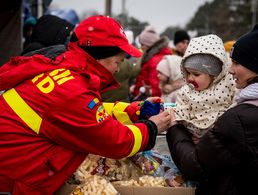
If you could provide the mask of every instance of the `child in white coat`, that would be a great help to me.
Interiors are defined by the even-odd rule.
[[[211,34],[204,36],[198,37],[191,40],[183,57],[181,65],[182,71],[187,84],[180,89],[177,94],[176,108],[174,110],[171,114],[175,113],[177,122],[186,126],[189,130],[195,143],[211,128],[212,128],[214,123],[225,111],[231,107],[234,102],[234,97],[236,90],[232,75],[228,74],[228,62],[227,57],[222,40],[216,35]]]
[[[158,77],[159,81],[159,87],[161,91],[161,96],[162,100],[166,103],[172,102],[175,103],[176,99],[176,91],[182,87],[185,83],[183,77],[180,67],[181,61],[182,61],[182,57],[175,55],[166,55],[159,63],[157,66]]]

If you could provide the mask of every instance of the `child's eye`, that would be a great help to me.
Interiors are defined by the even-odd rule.
[[[186,71],[187,75],[193,75],[197,77],[201,74],[199,73],[198,73]]]
[[[192,73],[193,75],[198,77],[200,74],[198,73]]]

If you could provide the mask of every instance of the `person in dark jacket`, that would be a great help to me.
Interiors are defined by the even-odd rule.
[[[21,55],[24,55],[30,52],[41,49],[47,47],[57,45],[63,45],[67,44],[68,40],[68,39],[74,28],[74,25],[67,21],[56,16],[52,15],[43,15],[43,16],[39,18],[36,24],[33,29],[31,37],[30,42],[26,44]]]
[[[235,79],[236,86],[240,91],[235,97],[238,104],[234,107],[226,111],[217,121],[214,127],[205,134],[197,145],[194,144],[188,131],[183,125],[173,122],[167,132],[167,140],[172,158],[178,167],[187,179],[195,180],[199,182],[196,192],[197,195],[247,195],[258,195],[258,190],[257,186],[258,182],[257,178],[258,172],[258,24],[252,30],[238,39],[234,45],[231,52],[232,64],[229,71]],[[172,111],[172,121],[174,116]]]
[[[187,32],[188,31],[183,30],[179,30],[177,31],[176,31],[174,35],[174,39],[173,42],[175,47],[172,51],[173,56],[174,55],[177,55],[183,57],[189,43],[191,38],[190,37]]]

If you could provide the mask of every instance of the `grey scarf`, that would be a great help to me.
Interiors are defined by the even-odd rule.
[[[258,83],[255,83],[251,84],[244,88],[238,91],[240,92],[237,94],[235,99],[237,103],[239,103],[249,100],[254,100],[258,99]]]

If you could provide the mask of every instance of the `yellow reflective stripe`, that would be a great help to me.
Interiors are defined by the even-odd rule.
[[[122,123],[125,124],[133,124],[131,120],[130,119],[130,118],[126,112],[124,112],[124,111],[129,104],[128,103],[120,102],[118,103],[114,106],[113,113],[117,120]]]
[[[132,132],[134,135],[134,144],[133,148],[131,152],[128,156],[128,157],[132,156],[138,152],[139,152],[140,149],[142,144],[142,135],[140,130],[137,126],[131,125],[126,125]]]
[[[7,103],[20,118],[35,132],[38,134],[39,132],[42,121],[42,118],[33,110],[29,106],[21,97],[14,88],[12,88],[4,93],[3,96],[3,97]]]
[[[111,116],[112,116],[112,112],[114,105],[114,103],[104,103],[102,104],[106,112]]]

